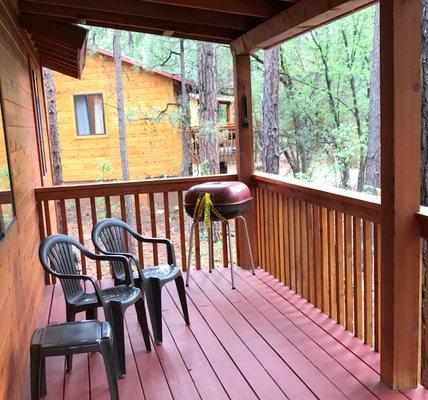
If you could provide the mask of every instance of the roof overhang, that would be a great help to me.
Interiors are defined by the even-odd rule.
[[[46,50],[46,41],[59,37],[47,28],[47,24],[56,30],[73,29],[83,29],[72,24],[77,23],[161,35],[165,36],[230,44],[233,52],[237,55],[249,54],[260,49],[265,49],[318,27],[376,2],[376,0],[202,0],[81,0],[77,1],[59,0],[19,0],[19,8],[25,28],[38,40],[42,29],[44,41],[35,42],[41,52]],[[55,66],[64,54],[61,46],[63,39],[66,43],[69,35],[61,35],[57,47],[53,50],[47,60],[44,53],[44,62]],[[84,41],[82,35],[77,34],[81,41],[79,62],[85,59],[83,48],[86,44],[86,35]],[[63,68],[68,72],[70,59],[63,62]],[[75,64],[75,53],[71,64]]]
[[[24,13],[20,17],[20,25],[30,36],[36,50],[40,58],[41,65],[51,69],[76,78],[80,78],[83,70],[86,55],[87,37],[87,29],[81,27],[71,23],[50,21],[42,21]]]

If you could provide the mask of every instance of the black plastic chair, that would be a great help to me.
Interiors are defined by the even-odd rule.
[[[97,308],[104,307],[105,316],[112,326],[114,334],[114,341],[119,363],[119,377],[122,378],[126,372],[125,363],[124,328],[124,314],[126,309],[134,303],[144,339],[147,351],[151,350],[150,340],[145,309],[143,294],[139,288],[134,286],[134,282],[128,258],[122,255],[100,255],[93,253],[69,236],[57,233],[44,239],[39,250],[40,261],[46,271],[60,280],[63,289],[66,305],[66,321],[74,321],[76,313],[85,311],[87,319],[97,319]],[[74,249],[78,250],[86,257],[93,260],[107,261],[121,265],[124,272],[124,279],[120,285],[104,289],[100,289],[95,279],[91,276],[78,274]],[[90,281],[94,289],[93,293],[84,292],[81,281]],[[72,364],[72,358],[70,354],[67,358],[67,371],[71,370]]]
[[[113,337],[111,328],[109,322],[101,322],[93,320],[88,321],[70,322],[60,324],[50,325],[44,328],[35,330],[32,337],[30,351],[31,400],[36,400],[47,394],[46,385],[45,358],[51,356],[56,356],[77,354],[93,352],[100,352],[103,358],[107,376],[111,400],[119,400],[117,380],[117,369],[113,346]]]
[[[112,218],[107,218],[97,223],[92,230],[92,240],[96,249],[107,255],[120,254],[127,257],[135,263],[137,270],[132,273],[136,284],[145,292],[152,325],[154,339],[157,346],[162,340],[161,292],[163,285],[170,281],[175,280],[176,285],[179,296],[184,318],[186,324],[189,325],[189,319],[185,289],[184,282],[181,271],[177,266],[175,256],[173,244],[169,239],[163,238],[148,238],[144,237],[134,230],[127,224],[120,220]],[[167,249],[167,264],[141,269],[139,259],[128,250],[127,239],[131,236],[140,242],[165,244]],[[112,265],[116,284],[122,284],[125,278],[125,272],[122,263],[113,262]]]

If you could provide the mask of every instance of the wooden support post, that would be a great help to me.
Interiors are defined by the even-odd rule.
[[[419,209],[420,197],[421,88],[421,0],[381,0],[381,185],[382,189],[381,214],[382,233],[381,254],[381,380],[392,389],[405,389],[415,387],[419,379],[420,308],[420,239],[415,214]]]
[[[258,264],[257,227],[256,201],[255,188],[252,184],[252,176],[254,172],[253,128],[252,119],[251,71],[250,55],[233,55],[234,65],[235,118],[236,140],[236,152],[237,172],[239,180],[247,184],[252,191],[253,197],[253,201],[250,210],[243,215],[247,221],[251,245],[255,263]],[[238,265],[245,267],[250,267],[250,260],[241,220],[237,225],[237,241]]]

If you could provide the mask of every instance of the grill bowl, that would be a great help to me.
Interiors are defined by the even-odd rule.
[[[184,201],[185,210],[188,215],[193,218],[197,200],[202,195],[208,192],[211,196],[211,200],[216,210],[226,219],[232,219],[237,217],[249,209],[252,198],[248,186],[241,182],[234,181],[230,182],[210,182],[197,185],[190,188],[186,193]],[[211,220],[217,221],[220,219],[211,211]],[[203,221],[203,214],[199,220]]]

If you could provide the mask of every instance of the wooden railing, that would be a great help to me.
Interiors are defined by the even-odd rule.
[[[379,349],[380,290],[380,205],[377,197],[336,189],[327,190],[316,185],[296,180],[285,179],[269,174],[256,173],[254,177],[257,199],[258,248],[260,265],[273,275],[375,349]]]
[[[219,151],[220,161],[234,161],[236,153],[235,124],[229,124],[219,128],[222,133],[219,137]],[[200,127],[196,126],[191,128],[190,132],[192,148],[192,162],[198,164],[200,163],[199,144],[199,133]]]
[[[37,188],[35,192],[41,239],[50,234],[61,232],[73,236],[86,246],[92,248],[90,237],[92,227],[100,219],[107,217],[117,217],[131,224],[141,233],[146,236],[170,238],[175,244],[177,260],[182,269],[186,271],[187,227],[189,219],[185,214],[183,204],[184,191],[196,184],[209,181],[226,181],[237,180],[237,175],[218,175],[183,178],[157,179],[115,183],[101,183]],[[155,245],[144,246],[139,243],[134,246],[143,266],[157,264],[165,254],[163,247]],[[99,279],[109,274],[109,266],[99,262],[90,265],[86,259],[82,258],[81,272],[94,274]],[[195,237],[195,265],[198,270],[208,253],[207,244],[208,240],[201,240],[199,229]],[[225,225],[220,230],[220,245],[213,247],[218,261],[227,266],[227,251]]]

